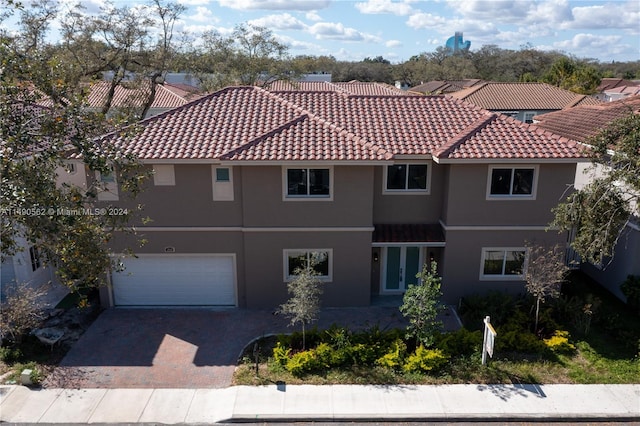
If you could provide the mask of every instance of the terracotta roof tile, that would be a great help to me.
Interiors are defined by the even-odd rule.
[[[376,224],[374,227],[373,237],[372,239],[374,243],[393,243],[416,242],[445,242],[444,233],[440,224]]]
[[[536,116],[537,126],[568,138],[583,142],[596,134],[614,120],[621,118],[632,112],[640,113],[640,96],[631,96],[620,100],[596,105],[590,105],[580,106],[566,110],[553,112]]]
[[[314,82],[312,81],[302,82],[276,81],[265,88],[273,92],[298,91],[335,92],[343,93],[344,95],[365,96],[410,96],[415,95],[384,83],[351,81],[353,82],[328,82],[320,81]]]
[[[187,85],[179,85],[166,83],[156,85],[156,95],[151,108],[166,109],[178,107],[198,98],[202,96],[194,86],[189,91]],[[150,92],[150,85],[146,82],[133,84],[123,84],[116,86],[112,103],[112,107],[141,107],[146,100]],[[110,85],[110,81],[100,81],[92,84],[90,90],[87,100],[90,106],[96,108],[100,108],[105,104]]]
[[[580,104],[597,104],[601,102],[592,97],[578,94],[544,83],[505,83],[487,82],[450,94],[449,96],[465,100],[483,108],[495,111],[508,110],[558,110]]]
[[[388,160],[398,155],[434,156],[440,159],[495,159],[578,158],[583,154],[574,142],[500,115],[490,113],[464,101],[442,96],[376,96],[346,95],[340,91],[291,91],[271,92],[255,87],[230,87],[178,108],[139,122],[141,131],[128,139],[112,134],[105,137],[115,141],[124,151],[145,159],[209,159],[245,161],[371,161]]]

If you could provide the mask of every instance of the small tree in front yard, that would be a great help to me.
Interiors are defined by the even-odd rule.
[[[565,262],[565,253],[563,249],[560,245],[555,245],[551,247],[540,245],[531,245],[527,244],[528,260],[525,276],[527,292],[536,298],[536,304],[535,325],[534,330],[538,332],[539,311],[541,302],[544,304],[546,297],[555,298],[559,297],[562,283],[564,283],[568,268]]]
[[[280,306],[278,312],[288,317],[292,326],[300,323],[302,327],[303,343],[303,349],[306,349],[306,325],[315,321],[320,310],[320,300],[323,290],[321,287],[322,283],[318,277],[318,273],[313,267],[323,259],[318,259],[319,253],[313,253],[309,259],[305,259],[306,266],[295,269],[295,278],[288,283],[288,291],[291,296],[288,301]]]
[[[435,333],[442,328],[442,323],[436,320],[438,313],[442,310],[442,306],[438,299],[443,295],[440,290],[441,286],[441,278],[437,273],[437,263],[432,261],[430,265],[424,264],[422,271],[416,275],[419,284],[409,286],[403,297],[403,303],[400,307],[401,313],[409,320],[409,324],[407,328],[407,336],[414,337],[425,347],[432,345]]]
[[[11,287],[7,292],[6,299],[0,306],[0,340],[8,336],[15,342],[19,342],[24,334],[31,329],[39,326],[44,318],[43,310],[45,306],[42,299],[47,292],[49,286],[45,285],[38,287],[33,287],[26,283],[20,283]]]

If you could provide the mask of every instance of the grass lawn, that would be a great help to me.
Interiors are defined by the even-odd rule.
[[[521,383],[554,384],[562,383],[569,384],[627,384],[640,383],[640,317],[606,290],[579,273],[573,273],[563,291],[565,296],[562,303],[554,304],[552,309],[564,312],[564,321],[557,321],[559,328],[570,332],[570,343],[576,347],[572,353],[553,353],[549,351],[542,353],[497,352],[485,368],[481,366],[479,350],[463,356],[452,355],[450,360],[436,371],[425,373],[409,373],[380,366],[361,366],[355,365],[339,368],[329,368],[303,375],[294,375],[272,358],[276,337],[263,339],[260,343],[260,356],[259,371],[256,375],[252,352],[248,352],[234,374],[234,385],[261,385],[283,382],[290,384],[434,384],[491,383],[514,384]],[[501,338],[500,331],[496,339]]]

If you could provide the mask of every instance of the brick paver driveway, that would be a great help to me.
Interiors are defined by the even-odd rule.
[[[69,352],[62,362],[43,384],[47,387],[83,388],[213,388],[229,386],[238,357],[245,346],[253,339],[266,334],[292,331],[287,325],[287,319],[269,312],[237,309],[221,310],[193,309],[110,309],[102,313]],[[327,327],[334,323],[348,326],[354,329],[378,325],[381,329],[404,326],[403,318],[396,307],[375,306],[366,308],[325,309],[321,312],[318,324],[320,328]],[[451,322],[448,328],[456,328],[455,320],[450,316],[443,319]]]

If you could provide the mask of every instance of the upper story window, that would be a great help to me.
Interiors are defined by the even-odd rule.
[[[154,164],[153,169],[154,185],[159,186],[175,186],[175,174],[174,165],[170,164]]]
[[[41,265],[40,254],[38,248],[35,246],[31,246],[29,249],[32,271],[36,271]]]
[[[534,117],[536,114],[536,112],[525,112],[524,115],[524,122],[530,124],[534,122]]]
[[[386,167],[385,172],[384,192],[429,192],[429,181],[430,169],[429,164],[421,163],[419,164],[395,164]]]
[[[494,279],[501,280],[521,280],[524,276],[526,256],[526,248],[484,248],[482,251],[482,260],[480,278],[484,280],[490,280]]]
[[[214,166],[212,168],[212,173],[213,201],[234,201],[233,173],[232,168],[228,167]]]
[[[324,199],[331,199],[332,195],[332,168],[286,168],[284,172],[285,190],[285,199],[315,198]]]
[[[96,170],[96,178],[100,185],[97,196],[98,200],[103,201],[115,201],[119,199],[118,184],[115,175],[113,172],[114,171],[102,173]]]
[[[535,198],[535,193],[538,167],[534,166],[511,167],[491,166],[489,169],[489,181],[487,198],[522,198],[531,199]]]
[[[295,278],[299,270],[311,267],[321,281],[330,281],[332,278],[332,249],[302,249],[300,250],[284,250],[284,277],[285,281],[290,281]]]

